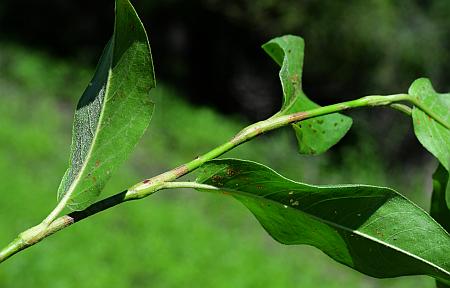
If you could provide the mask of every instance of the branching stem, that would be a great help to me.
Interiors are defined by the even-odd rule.
[[[52,214],[40,224],[23,232],[0,252],[0,263],[11,257],[13,255],[37,243],[60,230],[93,215],[127,201],[139,199],[143,198],[163,189],[178,188],[218,189],[212,186],[190,182],[171,182],[178,178],[193,171],[209,160],[214,159],[237,146],[250,140],[259,135],[299,121],[355,108],[371,106],[389,106],[410,115],[410,110],[408,106],[396,104],[398,102],[407,101],[416,106],[445,127],[450,129],[450,125],[441,119],[431,111],[430,111],[413,97],[407,94],[397,94],[385,96],[377,95],[367,96],[354,100],[317,108],[312,110],[285,115],[280,113],[275,116],[248,126],[242,130],[231,139],[225,143],[187,163],[150,179],[142,181],[122,192],[97,202],[82,211],[73,212],[58,218]],[[47,220],[52,218],[52,222]]]

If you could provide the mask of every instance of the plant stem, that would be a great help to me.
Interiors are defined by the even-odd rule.
[[[408,106],[403,104],[393,103],[395,104],[390,104],[389,106],[394,109],[399,111],[407,115],[407,116],[411,116],[412,114],[412,109]]]
[[[124,202],[136,199],[129,196],[129,191],[124,191],[122,192],[95,203],[82,211],[76,211],[58,218],[48,225],[40,224],[32,228],[21,233],[19,236],[0,252],[0,263],[4,261],[20,251],[25,249],[39,242],[45,238],[67,227],[88,217],[108,209]],[[158,190],[181,188],[189,188],[209,190],[219,190],[216,187],[209,185],[192,182],[168,182],[160,186]]]
[[[171,182],[184,175],[193,171],[206,162],[219,156],[241,144],[246,142],[257,136],[272,130],[300,121],[345,110],[369,106],[386,106],[396,102],[405,101],[411,102],[437,121],[448,128],[450,126],[424,107],[411,96],[407,94],[397,94],[393,95],[385,96],[376,95],[363,97],[359,99],[317,108],[312,110],[285,115],[279,114],[266,120],[258,122],[247,127],[242,130],[231,139],[225,143],[187,163],[176,168],[154,177],[140,182],[125,191],[97,202],[82,211],[77,211],[57,218],[50,223],[44,222],[23,232],[12,242],[0,252],[0,263],[4,261],[13,255],[37,243],[60,230],[93,215],[127,201],[143,198],[163,189],[178,188],[216,189],[215,187],[191,182]]]

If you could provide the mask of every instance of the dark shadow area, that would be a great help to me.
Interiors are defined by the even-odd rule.
[[[149,33],[157,79],[174,87],[195,104],[211,106],[226,114],[240,114],[252,121],[268,117],[279,109],[281,102],[281,89],[278,78],[278,67],[259,47],[273,37],[285,34],[301,35],[306,41],[303,85],[306,95],[322,106],[371,94],[388,94],[405,92],[415,79],[423,76],[430,77],[435,87],[441,91],[450,90],[450,78],[446,72],[450,67],[450,42],[449,21],[450,2],[445,0],[423,1],[379,1],[369,2],[352,0],[344,3],[333,1],[291,1],[275,2],[242,0],[236,1],[211,0],[190,1],[170,0],[172,1],[133,1]],[[45,51],[51,55],[95,66],[105,44],[112,34],[114,1],[109,0],[89,1],[63,1],[53,0],[21,2],[7,0],[0,2],[0,40],[18,43]],[[410,131],[409,119],[385,109],[377,109],[372,112],[352,114],[361,122],[360,129],[373,129],[376,146],[392,147],[383,151],[386,161],[406,163],[422,157],[423,151]],[[357,142],[359,136],[352,132],[336,147],[338,151],[342,144]]]

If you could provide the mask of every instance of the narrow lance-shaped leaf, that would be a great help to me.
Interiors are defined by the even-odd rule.
[[[302,38],[297,36],[288,35],[273,39],[262,46],[266,53],[271,56],[276,63],[281,66],[279,76],[281,81],[283,92],[283,102],[281,110],[276,115],[284,115],[308,110],[320,107],[306,96],[302,89],[302,76],[304,52],[304,42]],[[322,116],[300,122],[292,125],[298,140],[300,154],[319,154],[324,152],[334,145],[345,135],[352,125],[352,121],[349,117],[336,113],[328,115]]]
[[[83,209],[94,202],[114,170],[127,158],[149,124],[154,106],[149,97],[149,90],[155,86],[155,80],[150,48],[145,30],[133,7],[128,0],[116,0],[116,8],[115,27],[113,37],[107,45],[100,59],[94,77],[79,101],[74,118],[70,165],[63,178],[58,191],[58,200],[64,199],[68,200],[68,207],[77,210]]]
[[[425,113],[419,107],[413,107],[412,113],[414,129],[416,136],[422,145],[435,156],[448,172],[450,170],[450,130],[448,129]],[[441,94],[436,92],[432,86],[431,82],[425,78],[420,78],[412,83],[409,89],[409,94],[416,98],[421,103],[447,123],[450,123],[450,94]]]
[[[221,189],[226,194],[231,194],[248,208],[272,237],[283,244],[305,244],[315,246],[337,261],[368,275],[380,278],[422,274],[434,277],[445,283],[450,283],[450,235],[424,211],[396,192],[388,188],[360,185],[316,186],[295,182],[283,177],[267,167],[253,162],[226,159],[207,162],[200,169],[197,182],[212,185]]]

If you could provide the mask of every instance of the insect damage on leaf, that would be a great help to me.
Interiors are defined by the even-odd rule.
[[[281,68],[279,75],[281,81],[283,93],[283,101],[281,110],[275,115],[285,115],[309,110],[320,107],[308,98],[303,91],[301,80],[303,67],[304,47],[304,42],[302,38],[297,36],[287,35],[270,40],[262,46],[266,52]],[[342,139],[351,127],[352,123],[351,118],[338,113],[328,114],[314,119],[309,119],[292,125],[294,131],[298,141],[299,152],[303,154],[320,154],[325,152]]]

